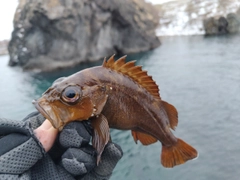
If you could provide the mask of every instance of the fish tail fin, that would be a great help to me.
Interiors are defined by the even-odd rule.
[[[198,152],[191,146],[182,140],[180,139],[178,139],[176,144],[172,146],[162,146],[161,161],[162,165],[167,168],[171,168],[177,165],[183,164],[184,163],[189,160],[196,158],[198,156]]]

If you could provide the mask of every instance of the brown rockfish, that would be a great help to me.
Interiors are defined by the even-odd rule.
[[[184,163],[189,160],[197,157],[197,151],[182,140],[175,137],[171,131],[174,130],[178,123],[178,114],[176,108],[172,105],[162,100],[159,94],[159,89],[152,77],[147,74],[147,72],[142,70],[141,66],[135,66],[135,61],[125,62],[125,56],[115,61],[113,56],[107,60],[104,59],[103,65],[82,70],[68,77],[59,79],[45,92],[41,98],[33,102],[42,115],[50,121],[54,127],[60,130],[68,123],[72,121],[78,121],[89,120],[93,128],[93,134],[92,143],[97,152],[97,163],[98,163],[105,146],[110,139],[109,128],[114,128],[122,130],[131,130],[135,142],[139,141],[144,145],[148,145],[154,143],[158,140],[162,143],[161,162],[163,166],[169,168]]]

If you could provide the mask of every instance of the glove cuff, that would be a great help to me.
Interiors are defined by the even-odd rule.
[[[112,174],[111,172],[109,175],[106,175],[102,176],[104,175],[100,175],[94,171],[92,171],[91,174],[88,174],[81,179],[82,180],[90,180],[94,179],[97,180],[109,180]]]
[[[28,130],[30,135],[34,140],[39,147],[42,154],[44,157],[46,154],[46,152],[43,146],[36,136],[35,135],[34,130],[31,126],[31,123],[30,122],[26,122],[25,125],[25,127],[24,128]]]

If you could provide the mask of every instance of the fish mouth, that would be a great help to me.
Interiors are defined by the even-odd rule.
[[[48,105],[41,105],[41,102],[46,102],[43,100],[33,100],[32,102],[35,107],[45,118],[49,120],[54,128],[58,129],[62,126],[57,122],[59,122],[58,119],[54,118],[52,118],[52,116],[56,117],[54,112],[49,111],[48,113],[45,109],[46,108],[41,107],[44,106],[50,106]]]

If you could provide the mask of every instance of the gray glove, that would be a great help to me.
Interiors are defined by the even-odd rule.
[[[34,113],[25,118],[25,122],[21,121],[13,121],[5,119],[0,119],[0,179],[69,179],[109,179],[114,168],[118,161],[122,156],[121,148],[117,145],[110,143],[106,146],[105,150],[102,155],[102,159],[100,164],[96,167],[96,161],[95,150],[89,144],[91,136],[91,127],[85,122],[74,122],[67,125],[59,135],[59,140],[56,141],[52,149],[46,154],[43,148],[36,137],[34,136],[32,128],[34,129],[41,125],[44,119],[39,113]]]
[[[94,180],[94,179],[98,180],[109,179],[117,163],[121,158],[123,154],[121,148],[116,144],[112,143],[108,143],[105,148],[104,152],[103,152],[100,164],[96,167],[96,152],[93,148],[89,143],[91,136],[92,130],[90,125],[86,122],[72,122],[64,127],[63,131],[60,133],[59,140],[60,144],[67,149],[62,156],[62,160],[61,164],[69,173],[77,176],[77,179],[89,179]],[[86,173],[90,171],[90,173]]]
[[[99,165],[94,168],[91,173],[86,174],[81,180],[107,180],[111,178],[112,172],[115,167],[117,163],[121,158],[123,154],[123,153],[120,146],[114,143],[110,143],[110,141],[106,146],[102,154],[100,163],[99,164]]]
[[[30,175],[28,171],[39,159],[43,158],[45,152],[42,146],[39,142],[34,135],[29,122],[17,121],[10,120],[8,119],[0,118],[0,179],[29,179]]]

